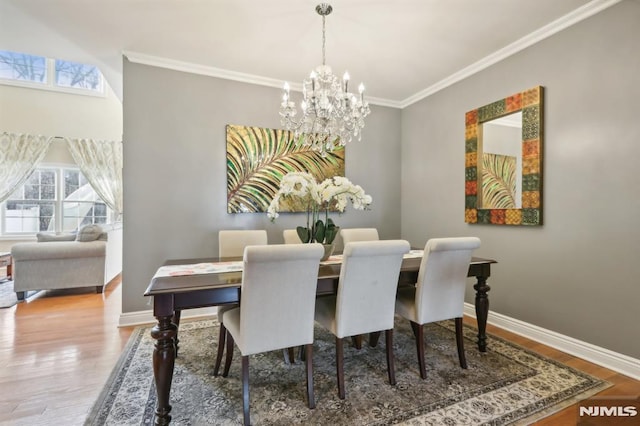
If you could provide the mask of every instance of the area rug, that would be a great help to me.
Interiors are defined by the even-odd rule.
[[[251,418],[254,425],[428,425],[494,425],[527,424],[607,388],[610,384],[496,337],[488,335],[488,352],[480,354],[475,344],[477,329],[466,326],[464,331],[468,369],[459,368],[452,321],[425,326],[427,379],[422,381],[419,376],[414,339],[408,322],[397,319],[394,335],[394,348],[397,386],[390,386],[387,380],[384,339],[374,349],[364,343],[361,350],[345,344],[345,366],[346,400],[338,399],[335,370],[335,338],[323,328],[316,327],[314,348],[315,410],[307,409],[305,397],[305,371],[303,362],[285,364],[281,351],[251,356],[250,365]],[[180,324],[180,353],[176,363],[171,393],[172,425],[242,425],[241,379],[240,356],[236,349],[228,378],[212,375],[218,329],[215,319]],[[156,398],[152,369],[153,340],[148,327],[136,329],[112,374],[86,421],[86,425],[135,425],[152,424]]]
[[[13,281],[5,281],[0,283],[0,308],[6,308],[14,306],[18,302],[16,294],[13,290]]]

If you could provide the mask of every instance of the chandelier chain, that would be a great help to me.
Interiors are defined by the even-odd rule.
[[[326,53],[325,45],[326,45],[325,24],[326,16],[322,14],[322,65],[324,66],[326,63],[326,56],[325,51]]]

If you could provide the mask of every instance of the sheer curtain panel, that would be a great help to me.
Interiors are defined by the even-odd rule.
[[[122,142],[87,139],[67,139],[68,146],[72,156],[82,172],[96,192],[107,205],[119,216],[123,213],[123,200],[122,177],[123,157]]]
[[[44,157],[51,143],[51,138],[45,136],[39,135],[17,134],[4,132],[0,137],[0,202],[5,200],[18,188],[24,183]]]

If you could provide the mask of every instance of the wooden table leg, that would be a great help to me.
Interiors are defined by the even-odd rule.
[[[486,283],[486,277],[482,276],[477,276],[477,284],[473,286],[476,291],[475,304],[476,315],[478,330],[478,339],[477,344],[480,352],[486,352],[486,329],[489,307],[489,301],[487,293],[489,292],[490,288]]]
[[[181,315],[181,310],[175,310],[173,317],[173,322],[176,326],[176,334],[174,338],[175,348],[175,356],[177,359],[178,355],[179,347],[179,342],[178,331],[180,323]]]
[[[155,412],[155,425],[168,425],[171,420],[170,412],[172,408],[169,402],[170,391],[174,369],[175,355],[176,348],[174,339],[176,335],[177,329],[176,325],[172,323],[173,316],[157,316],[158,324],[151,330],[151,335],[156,341],[153,354],[153,368],[157,394],[157,404]]]

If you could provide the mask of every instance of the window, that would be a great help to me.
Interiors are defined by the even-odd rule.
[[[101,200],[80,171],[75,168],[61,168],[43,167],[35,170],[22,187],[17,190],[2,204],[2,235],[23,235],[34,234],[38,232],[68,232],[76,230],[86,224],[103,224],[108,223],[111,216],[111,210]]]
[[[45,57],[6,51],[0,51],[0,78],[11,80],[25,81],[39,83],[46,83],[47,79],[47,61]]]
[[[5,203],[5,231],[8,233],[34,233],[48,230],[53,223],[56,203],[56,174],[55,170],[49,169],[39,169],[34,171],[24,185],[12,194]]]
[[[104,79],[102,74],[96,66],[59,59],[55,59],[32,55],[24,53],[5,51],[0,50],[0,82],[6,84],[83,94],[104,95]]]
[[[93,223],[102,224],[107,223],[108,215],[108,208],[102,201],[81,172],[77,170],[63,169],[64,183],[64,199],[62,204],[63,216],[63,231],[71,231],[77,229],[84,225]]]
[[[103,84],[102,76],[98,68],[94,66],[56,59],[55,62],[55,84],[62,87],[86,89],[103,93],[102,83]]]

